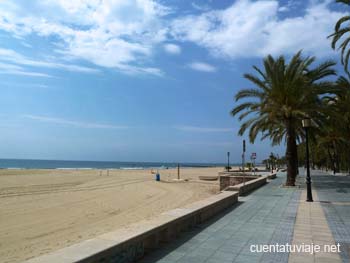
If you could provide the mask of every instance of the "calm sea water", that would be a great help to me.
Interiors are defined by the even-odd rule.
[[[151,162],[122,162],[100,161],[76,161],[54,160],[41,160],[19,159],[0,159],[0,168],[11,169],[77,169],[137,169],[152,168],[161,169],[172,168],[177,167],[177,163]],[[214,163],[182,163],[180,167],[209,167],[224,166],[224,164]]]

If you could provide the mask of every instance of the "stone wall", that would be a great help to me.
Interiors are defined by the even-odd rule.
[[[257,176],[234,176],[220,175],[220,191],[221,191],[227,188],[227,187],[236,185],[240,184],[244,182],[247,182],[255,179],[259,177]]]
[[[262,176],[257,178],[247,181],[249,182],[245,182],[231,186],[229,186],[225,189],[228,191],[238,191],[239,193],[239,195],[244,195],[262,186],[267,183],[268,176]]]
[[[144,254],[157,248],[160,242],[167,242],[181,234],[181,232],[205,221],[237,203],[238,199],[238,192],[225,191],[218,194],[197,202],[191,204],[185,207],[171,210],[163,213],[154,219],[141,222],[113,232],[107,233],[92,239],[81,242],[46,255],[31,259],[26,263],[41,263],[82,262],[87,263],[98,262],[119,263],[134,262],[143,257]]]

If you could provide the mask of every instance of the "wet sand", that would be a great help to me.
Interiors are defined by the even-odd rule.
[[[156,182],[150,170],[109,170],[109,176],[106,171],[96,170],[0,170],[0,262],[18,262],[47,253],[122,227],[138,221],[151,218],[167,210],[183,206],[217,193],[219,188],[217,181],[211,182],[198,181],[198,175],[215,175],[224,168],[187,168],[181,170],[181,178],[189,180],[185,182],[174,182],[173,178],[177,178],[177,169],[160,170],[161,182]]]

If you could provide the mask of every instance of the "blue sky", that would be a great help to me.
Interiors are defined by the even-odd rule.
[[[234,162],[240,162],[242,137],[237,136],[239,122],[228,114],[234,106],[233,96],[239,89],[252,86],[241,75],[251,71],[251,65],[261,65],[262,58],[268,54],[289,56],[302,48],[305,54],[317,56],[319,62],[331,58],[339,61],[338,54],[331,50],[330,43],[326,38],[332,31],[335,22],[346,12],[331,1],[267,1],[240,0],[235,1],[135,0],[60,0],[18,1],[0,1],[0,117],[0,158],[25,158],[83,160],[204,162],[224,162],[228,150]],[[272,148],[269,141],[257,140],[254,145],[247,144],[247,153],[257,152],[258,160],[265,158],[271,151],[284,155],[284,145]]]

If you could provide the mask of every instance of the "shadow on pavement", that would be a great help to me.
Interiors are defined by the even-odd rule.
[[[239,201],[231,207],[223,211],[207,221],[179,234],[179,236],[175,239],[169,240],[171,241],[165,243],[161,243],[157,249],[145,253],[144,257],[136,262],[141,263],[153,263],[158,261],[171,252],[175,250],[193,238],[215,222],[223,217],[227,214],[231,212],[239,206],[245,202]]]

